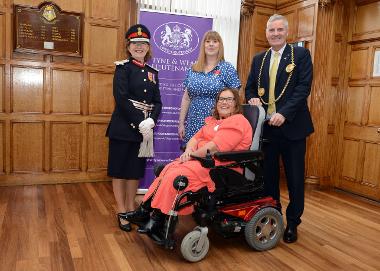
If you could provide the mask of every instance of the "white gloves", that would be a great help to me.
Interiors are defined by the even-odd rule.
[[[145,126],[143,124],[139,129],[141,134],[143,135],[143,141],[141,142],[139,152],[138,157],[153,157],[154,153],[153,144],[153,127],[151,128],[145,128]],[[154,123],[152,119],[153,124],[154,126]]]
[[[144,120],[139,124],[139,129],[140,133],[144,136],[146,136],[155,125],[154,120],[152,118],[148,118]]]

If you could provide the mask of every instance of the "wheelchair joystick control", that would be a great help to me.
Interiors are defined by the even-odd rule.
[[[176,177],[173,182],[173,185],[176,190],[181,191],[185,189],[188,185],[188,178],[186,176],[180,175]]]

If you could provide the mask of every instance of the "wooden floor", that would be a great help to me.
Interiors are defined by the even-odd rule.
[[[306,205],[302,223],[299,228],[299,242],[289,245],[282,242],[275,249],[265,252],[252,251],[245,242],[244,238],[225,239],[210,232],[210,253],[201,263],[189,263],[182,259],[179,249],[168,251],[156,246],[145,236],[135,232],[125,233],[119,230],[116,223],[111,185],[107,182],[95,183],[6,187],[0,187],[0,271],[42,270],[53,271],[89,270],[93,271],[148,270],[304,270],[380,270],[380,205],[340,192],[328,192],[311,189],[306,192]],[[190,217],[180,220],[178,237],[182,238],[194,225]],[[287,204],[287,195],[283,194],[283,206]]]

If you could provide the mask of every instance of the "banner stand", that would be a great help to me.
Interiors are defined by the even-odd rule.
[[[145,10],[140,10],[139,18],[139,22],[147,26],[151,33],[151,38],[150,42],[153,53],[153,58],[148,64],[159,71],[158,75],[161,97],[163,105],[161,114],[154,129],[154,158],[147,158],[147,166],[145,172],[145,176],[140,182],[138,193],[141,194],[145,193],[155,177],[153,172],[154,164],[167,164],[179,156],[183,152],[179,149],[182,143],[178,136],[178,128],[180,108],[182,98],[184,91],[183,82],[187,72],[198,58],[201,41],[205,33],[212,29],[213,23],[212,18]]]

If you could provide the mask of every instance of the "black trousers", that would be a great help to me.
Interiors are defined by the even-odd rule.
[[[306,138],[299,140],[289,140],[283,135],[280,128],[267,125],[264,128],[264,138],[269,140],[263,145],[264,157],[264,186],[266,194],[277,200],[280,200],[280,196],[279,179],[280,175],[279,158],[282,157],[284,167],[286,176],[290,202],[286,210],[287,225],[296,226],[301,223],[301,218],[304,208],[304,186],[305,164]]]

